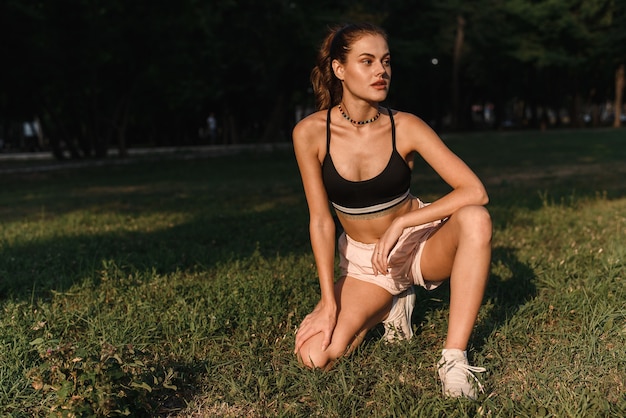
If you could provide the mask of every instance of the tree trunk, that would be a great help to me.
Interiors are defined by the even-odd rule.
[[[281,133],[282,123],[281,124],[284,114],[284,94],[278,94],[272,110],[269,117],[263,134],[261,138],[261,143],[278,142],[279,140],[283,140]]]
[[[621,64],[616,71],[615,78],[615,84],[616,90],[614,106],[614,116],[613,127],[618,128],[621,124],[621,117],[623,102],[623,94],[625,83],[625,65]]]
[[[223,144],[239,144],[239,131],[235,119],[234,115],[231,109],[230,105],[226,105],[223,116]]]
[[[570,115],[571,125],[574,128],[582,128],[583,126],[581,115],[581,101],[582,101],[580,93],[577,90],[573,98],[571,105]]]
[[[115,125],[114,130],[116,133],[118,145],[118,153],[119,157],[124,158],[128,156],[128,146],[126,138],[126,134],[130,112],[130,105],[131,99],[127,97],[122,100],[118,105],[114,119],[114,123]]]
[[[466,22],[462,15],[457,15],[457,30],[454,48],[453,61],[452,88],[452,125],[453,129],[458,129],[460,112],[459,104],[460,90],[459,92],[460,63],[464,39],[464,30]]]

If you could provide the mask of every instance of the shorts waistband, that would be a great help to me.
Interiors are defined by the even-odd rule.
[[[348,235],[344,232],[341,234],[346,237],[346,239],[350,244],[363,249],[369,250],[373,250],[376,244],[377,243],[365,243],[355,240]]]
[[[346,237],[347,242],[356,247],[361,248],[367,250],[374,250],[376,243],[364,243],[356,240],[352,238],[344,232],[341,234]],[[399,241],[403,237],[411,233],[415,230],[417,230],[429,225],[430,224],[425,225],[411,226],[404,229],[404,230],[399,238]]]

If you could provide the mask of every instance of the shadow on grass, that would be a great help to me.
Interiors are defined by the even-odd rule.
[[[479,350],[483,347],[490,335],[505,324],[507,320],[517,312],[526,302],[535,297],[537,290],[534,282],[535,274],[531,267],[517,259],[514,248],[495,247],[492,254],[492,265],[497,263],[510,271],[513,275],[507,279],[491,272],[485,293],[483,305],[478,321],[470,339],[469,345]],[[412,317],[412,324],[417,326],[415,335],[421,334],[427,324],[426,319],[437,311],[447,316],[450,300],[450,293],[449,280],[433,290],[429,291],[419,287],[415,287],[417,299]],[[380,339],[384,331],[381,324],[369,332],[366,338],[366,343]]]
[[[208,278],[207,272],[229,263],[256,257],[269,259],[279,256],[310,253],[306,214],[298,204],[261,211],[245,213],[228,213],[210,216],[199,215],[189,222],[150,232],[142,231],[131,231],[104,233],[91,233],[87,231],[80,235],[63,235],[5,247],[0,252],[0,302],[13,302],[29,304],[38,309],[40,300],[67,307],[54,309],[68,311],[63,319],[68,321],[67,330],[53,332],[56,338],[83,347],[87,344],[93,368],[101,365],[100,356],[93,337],[81,336],[83,324],[71,310],[83,311],[73,305],[82,303],[69,294],[54,296],[58,292],[65,292],[75,286],[80,289],[83,284],[106,289],[95,292],[94,297],[106,293],[108,288],[116,288],[124,294],[124,286],[142,286],[141,280],[148,281],[155,277],[189,273],[190,278],[196,272]],[[156,387],[146,394],[139,388],[134,392],[141,393],[141,403],[173,411],[182,409],[198,392],[211,360],[184,355],[163,356],[161,360],[155,360],[155,354],[148,350],[142,355],[136,348],[134,354],[122,359],[127,365],[139,359],[148,365],[154,364],[158,371],[171,369],[176,375],[175,383],[178,388],[174,391]],[[72,351],[63,352],[54,348],[57,343],[44,336],[43,353],[55,353],[57,364],[73,366],[71,360],[76,354]],[[115,291],[110,301],[83,301],[94,307],[82,318],[97,321],[100,310],[106,311],[105,303],[124,305],[127,301],[115,300]],[[210,318],[212,296],[196,295],[197,302],[187,301],[191,306],[195,302]],[[185,294],[185,285],[171,288],[170,303],[179,303],[178,299],[195,297]],[[119,267],[121,275],[114,281],[105,282],[106,264]],[[162,321],[154,313],[145,315],[145,320],[154,323],[157,330]],[[28,346],[31,357],[28,363],[35,367],[40,361]],[[144,337],[148,346],[155,344],[148,332],[145,336],[135,336],[140,340]],[[138,416],[157,416],[147,411],[138,410],[131,411]],[[135,381],[150,381],[152,371],[144,376],[136,376]],[[32,336],[28,341],[41,334],[28,329],[23,332]],[[234,308],[223,314],[236,315],[241,313]],[[108,383],[109,376],[106,370],[100,373]],[[142,301],[138,300],[133,309],[141,309]],[[164,309],[156,314],[161,315],[168,310]],[[155,352],[161,353],[164,349],[160,347]],[[43,375],[49,372],[44,365]],[[124,374],[119,380],[128,378]]]
[[[130,271],[151,271],[163,275],[177,271],[194,271],[205,270],[218,264],[245,258],[258,251],[264,256],[271,257],[281,254],[296,254],[310,250],[307,241],[302,238],[307,236],[306,218],[297,219],[304,215],[299,207],[285,207],[280,209],[244,214],[238,213],[196,218],[190,222],[151,232],[134,232],[88,233],[76,236],[61,236],[5,247],[0,254],[0,302],[8,297],[18,300],[46,299],[52,292],[66,291],[73,285],[88,279],[97,284],[104,262],[111,262]]]
[[[534,270],[527,264],[520,261],[517,257],[513,248],[497,247],[493,250],[492,262],[501,264],[513,274],[508,278],[504,278],[492,273],[485,294],[484,300],[490,303],[490,308],[485,317],[480,319],[474,331],[470,344],[480,349],[492,333],[499,328],[524,305],[538,293],[534,281],[536,276]]]
[[[535,274],[531,267],[517,259],[515,249],[504,247],[495,247],[492,253],[492,265],[497,263],[507,268],[513,275],[508,278],[504,278],[492,272],[485,292],[483,307],[470,341],[469,345],[480,350],[490,335],[499,328],[529,300],[535,296],[537,291],[534,282]],[[431,292],[419,287],[417,293],[418,300],[413,315],[413,323],[418,324],[417,335],[422,331],[421,326],[423,319],[433,312],[439,310],[445,310],[446,316],[450,301],[450,295],[449,280]]]

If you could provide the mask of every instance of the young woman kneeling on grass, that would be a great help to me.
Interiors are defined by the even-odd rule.
[[[323,43],[311,78],[320,110],[299,122],[293,132],[294,147],[310,212],[310,237],[321,287],[321,299],[313,311],[304,318],[296,334],[295,352],[302,363],[311,368],[330,368],[335,360],[351,352],[363,339],[369,329],[383,321],[386,341],[409,339],[413,333],[410,322],[415,300],[413,284],[432,289],[450,278],[450,308],[448,332],[441,358],[437,365],[444,392],[448,396],[476,398],[478,382],[473,373],[485,370],[468,364],[466,349],[480,307],[488,277],[491,251],[491,219],[485,207],[488,198],[482,183],[463,161],[450,151],[433,131],[415,115],[380,106],[388,94],[391,77],[390,55],[386,34],[381,28],[368,24],[351,24],[331,31]],[[431,204],[425,203],[410,194],[411,170],[416,152],[454,189]],[[334,282],[335,226],[329,206],[330,201],[344,230],[338,241],[341,276]]]

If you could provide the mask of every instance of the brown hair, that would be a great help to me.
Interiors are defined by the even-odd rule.
[[[349,24],[342,26],[332,28],[322,43],[319,51],[316,64],[311,73],[311,80],[318,110],[329,108],[340,103],[342,98],[343,90],[340,80],[336,77],[332,68],[332,63],[335,59],[342,63],[346,63],[346,57],[351,48],[352,44],[365,35],[380,35],[386,40],[388,39],[385,31],[381,28],[375,25],[367,23],[360,23],[356,24]]]

